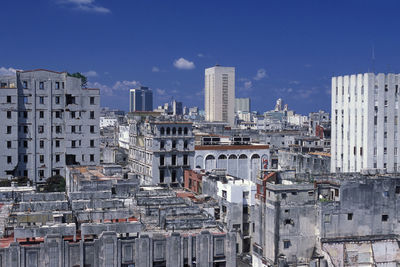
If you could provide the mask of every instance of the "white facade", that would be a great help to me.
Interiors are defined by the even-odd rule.
[[[120,125],[119,128],[119,133],[118,137],[119,147],[129,150],[129,125]]]
[[[230,67],[214,66],[216,67],[207,68],[205,71],[205,108],[206,120],[212,122],[228,122],[232,126],[234,126],[235,118],[234,114],[235,102],[235,67]]]
[[[398,119],[400,114],[398,106],[400,75],[396,74],[379,74],[368,73],[355,75],[334,77],[332,79],[332,98],[331,171],[334,172],[358,172],[364,170],[382,169],[388,172],[394,172],[398,171],[398,164],[400,161],[400,154],[398,153],[399,143],[398,133],[399,133],[399,123]]]
[[[110,127],[111,126],[113,127],[118,125],[118,119],[115,117],[100,117],[100,128]]]
[[[29,177],[33,182],[37,182],[57,174],[64,176],[66,165],[98,165],[100,161],[99,142],[99,106],[100,98],[98,89],[90,89],[82,88],[80,79],[68,76],[67,72],[57,72],[45,70],[35,70],[31,71],[21,71],[12,76],[0,76],[0,120],[2,124],[0,134],[0,150],[2,151],[0,159],[0,178],[8,175]]]
[[[217,181],[217,186],[218,190],[217,195],[222,198],[224,198],[227,202],[247,205],[251,206],[255,204],[256,184],[251,181],[242,179],[230,179],[227,175],[228,181],[227,183],[222,183],[221,181]]]
[[[248,114],[251,110],[250,102],[250,98],[235,98],[235,112],[241,111],[244,112],[248,112]]]

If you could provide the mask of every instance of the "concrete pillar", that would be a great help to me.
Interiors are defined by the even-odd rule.
[[[140,267],[150,267],[150,257],[151,241],[148,235],[143,235],[139,237],[141,238],[137,238],[135,244],[135,266]]]
[[[182,251],[181,242],[181,237],[179,233],[172,233],[170,237],[167,238],[166,257],[166,266],[169,267],[182,267],[183,263],[181,259]]]
[[[19,267],[20,265],[20,247],[18,243],[14,242],[10,244],[9,251],[9,262],[7,265],[7,266],[14,267]]]
[[[207,231],[203,231],[198,235],[196,237],[196,263],[197,261],[196,267],[209,267],[211,263],[210,260],[210,248],[211,234]]]
[[[236,233],[234,232],[229,232],[226,236],[225,252],[226,260],[226,266],[236,266]]]

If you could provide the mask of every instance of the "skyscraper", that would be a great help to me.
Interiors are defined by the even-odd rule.
[[[235,112],[241,111],[244,112],[250,112],[251,110],[250,98],[235,98]]]
[[[234,124],[234,118],[235,96],[235,67],[224,67],[217,65],[217,66],[205,69],[205,108],[206,120],[212,122],[228,122],[232,127]]]
[[[355,75],[334,77],[332,79],[332,122],[331,145],[331,172],[358,172],[362,170],[381,169],[391,172],[397,172],[400,159],[400,153],[398,153],[400,142],[398,136],[400,130],[399,117],[400,114],[398,104],[399,94],[400,78],[400,74],[379,74],[368,73]]]
[[[152,90],[147,87],[140,86],[139,88],[130,90],[130,112],[139,111],[152,111],[153,109],[153,95]]]

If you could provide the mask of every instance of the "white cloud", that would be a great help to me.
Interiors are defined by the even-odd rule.
[[[180,69],[188,70],[193,69],[195,68],[195,64],[192,62],[181,57],[181,58],[178,59],[174,61],[173,65],[177,68]]]
[[[267,74],[265,69],[259,69],[257,72],[256,77],[255,75],[254,80],[260,80],[268,76],[267,75]]]
[[[105,7],[97,5],[95,3],[96,0],[59,0],[58,3],[69,6],[73,7],[73,8],[88,12],[101,13],[105,14],[107,13],[111,13],[111,10]]]
[[[140,86],[140,82],[136,81],[129,81],[125,80],[123,81],[119,81],[115,82],[113,86],[110,86],[102,84],[98,82],[88,82],[88,87],[93,88],[99,88],[101,93],[106,95],[108,96],[112,96],[118,93],[127,94],[128,90]]]
[[[15,74],[17,70],[11,67],[7,68],[3,67],[0,67],[0,75],[13,75]]]
[[[203,58],[204,56],[204,54],[200,53],[196,55],[200,58]]]
[[[244,89],[248,90],[252,88],[252,81],[248,81],[244,82]]]
[[[298,81],[294,80],[295,81],[290,81],[289,84],[292,84],[297,85],[301,83],[302,82]]]
[[[95,71],[91,70],[87,72],[84,72],[83,75],[85,75],[87,77],[97,77],[98,75],[99,74]]]
[[[158,67],[154,66],[152,68],[152,72],[159,72],[160,70]]]
[[[157,94],[161,96],[165,95],[166,94],[166,90],[164,89],[157,88],[156,91]]]

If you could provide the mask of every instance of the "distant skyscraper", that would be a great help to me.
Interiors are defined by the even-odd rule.
[[[130,90],[130,112],[139,111],[152,111],[153,109],[153,95],[152,90],[147,87],[140,86],[139,88]]]
[[[400,131],[399,119],[400,113],[398,105],[400,81],[400,74],[379,74],[367,73],[356,75],[333,77],[331,90],[332,94],[331,163],[331,172],[358,172],[362,170],[380,169],[384,169],[388,172],[397,172],[400,159],[399,149],[400,145],[398,134]]]
[[[244,112],[250,112],[251,110],[251,105],[250,98],[235,98],[235,112],[241,111]]]
[[[207,121],[216,122],[228,122],[232,127],[234,124],[234,118],[235,96],[235,67],[223,67],[217,65],[217,66],[205,69],[205,112]]]
[[[173,100],[172,105],[173,115],[182,115],[183,113],[182,102],[179,102],[175,100]]]

